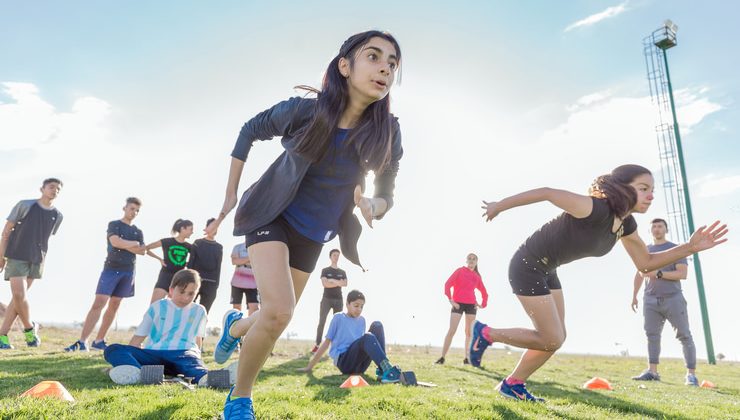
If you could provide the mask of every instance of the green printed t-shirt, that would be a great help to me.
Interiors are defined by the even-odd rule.
[[[187,263],[189,254],[190,254],[192,245],[187,242],[179,242],[173,238],[165,238],[161,240],[163,253],[163,257],[166,265],[165,270],[173,273],[185,268]]]

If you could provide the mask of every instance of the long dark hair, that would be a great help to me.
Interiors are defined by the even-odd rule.
[[[336,132],[340,118],[349,103],[348,80],[340,74],[338,63],[341,58],[348,59],[351,69],[354,64],[356,53],[374,37],[378,37],[388,41],[394,46],[399,64],[401,60],[400,46],[393,36],[386,32],[372,30],[353,35],[343,43],[337,55],[331,60],[325,73],[320,91],[306,86],[296,87],[312,91],[318,96],[315,114],[310,122],[296,134],[300,141],[295,151],[314,162],[319,161],[324,155]],[[347,142],[356,148],[363,169],[381,172],[390,161],[393,121],[390,111],[390,98],[387,94],[384,98],[369,105],[364,111],[360,120],[350,133]]]
[[[636,204],[637,200],[637,192],[630,184],[638,176],[651,173],[648,169],[639,165],[629,164],[616,167],[610,174],[602,175],[596,178],[589,189],[589,195],[602,199],[606,199],[609,206],[612,210],[619,218],[623,218],[629,214]]]

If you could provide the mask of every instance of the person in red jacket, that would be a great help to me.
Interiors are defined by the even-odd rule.
[[[475,320],[478,307],[485,308],[489,298],[478,269],[478,256],[470,252],[467,257],[466,265],[457,269],[445,283],[445,293],[452,307],[451,311],[449,329],[445,338],[441,357],[437,360],[435,364],[444,364],[445,358],[464,312],[465,315],[466,349],[466,356],[463,363],[469,364],[467,350],[470,346],[471,336],[471,326]],[[475,292],[476,288],[480,292],[482,300],[481,305],[477,304]]]

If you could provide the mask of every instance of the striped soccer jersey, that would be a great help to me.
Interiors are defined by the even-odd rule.
[[[197,336],[205,337],[207,317],[205,308],[201,304],[192,303],[182,308],[177,307],[170,298],[164,298],[151,304],[144,316],[142,321],[136,331],[135,335],[148,337],[144,343],[144,349],[161,350],[182,350],[199,349],[194,340]]]

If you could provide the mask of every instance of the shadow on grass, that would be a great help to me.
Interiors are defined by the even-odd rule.
[[[485,377],[494,380],[496,383],[502,380],[508,375],[497,371],[489,370],[485,368],[463,367],[459,367],[451,366],[446,369],[453,369],[461,372],[465,374],[472,374]]]
[[[178,403],[172,402],[172,403],[162,406],[136,417],[138,419],[153,420],[168,419],[172,417],[177,411],[184,407],[184,403]]]
[[[579,403],[607,410],[615,411],[625,415],[631,414],[653,418],[664,418],[669,417],[673,419],[684,420],[689,420],[690,418],[673,413],[669,413],[651,408],[632,402],[610,396],[602,392],[598,392],[585,389],[565,389],[563,385],[555,382],[533,383],[533,387],[537,390],[539,395],[547,399],[552,398],[564,399],[574,403]],[[551,409],[549,412],[561,418],[572,419],[578,418]]]
[[[260,379],[266,379],[272,377],[306,375],[307,379],[305,386],[307,387],[320,388],[313,397],[314,400],[326,402],[331,402],[343,399],[350,394],[350,389],[340,388],[340,386],[349,376],[338,373],[333,375],[318,377],[311,372],[307,373],[301,373],[296,370],[307,366],[310,356],[303,356],[288,360],[278,365],[263,370],[260,374]],[[368,380],[368,384],[373,385],[374,381]]]

